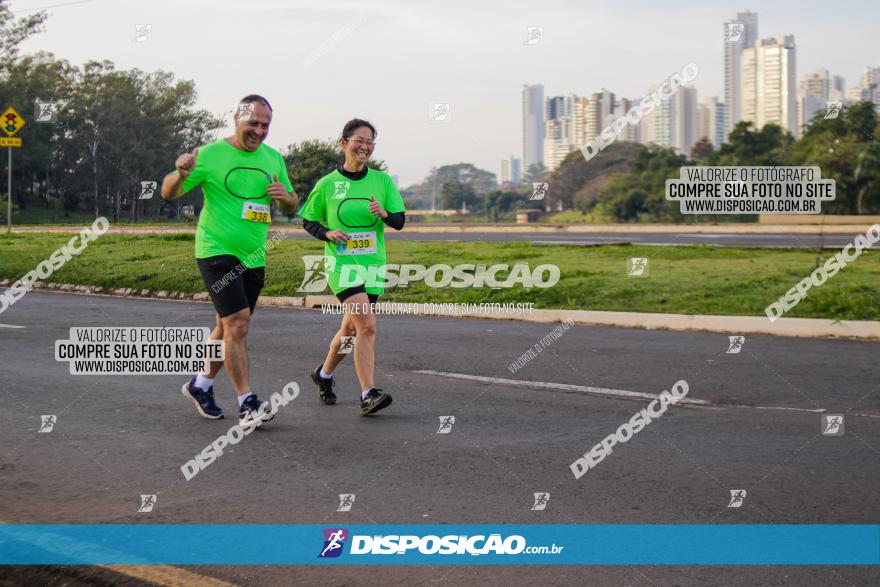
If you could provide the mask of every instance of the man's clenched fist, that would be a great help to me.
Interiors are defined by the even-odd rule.
[[[180,155],[175,162],[175,166],[181,178],[186,178],[195,166],[196,158],[198,151],[197,147],[193,153],[185,153]]]

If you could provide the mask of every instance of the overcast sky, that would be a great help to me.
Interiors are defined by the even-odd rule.
[[[353,116],[371,119],[379,131],[376,157],[383,158],[405,186],[421,180],[432,166],[469,161],[500,176],[500,158],[522,155],[521,90],[523,83],[543,83],[546,96],[571,93],[586,95],[604,87],[621,96],[635,98],[693,60],[701,69],[696,81],[700,101],[711,95],[723,96],[723,22],[748,9],[758,13],[759,37],[796,35],[798,79],[821,66],[845,77],[848,87],[856,83],[865,65],[880,66],[880,36],[876,35],[880,2],[763,1],[750,3],[689,1],[639,2],[624,0],[594,1],[489,2],[449,0],[429,3],[390,0],[301,2],[296,0],[254,1],[84,0],[22,0],[9,3],[14,13],[51,5],[46,31],[25,43],[24,51],[47,50],[78,65],[92,59],[109,59],[122,69],[166,70],[196,82],[201,106],[218,114],[234,107],[238,98],[253,91],[267,96],[276,113],[267,143],[277,148],[306,139],[337,137],[344,123]],[[309,65],[302,62],[342,28],[363,21]],[[439,124],[428,119],[431,103],[450,103],[450,120]],[[537,45],[524,45],[527,26],[543,26],[543,38]],[[152,25],[146,42],[133,42],[136,24]],[[169,166],[177,154],[168,153]]]

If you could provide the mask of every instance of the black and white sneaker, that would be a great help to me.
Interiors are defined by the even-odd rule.
[[[205,418],[212,419],[220,419],[224,417],[222,410],[215,402],[212,386],[206,391],[195,385],[195,377],[181,387],[181,391],[184,396],[192,401],[200,415]]]
[[[272,420],[275,416],[271,412],[270,402],[259,400],[255,393],[245,400],[240,407],[239,412],[239,424],[242,428],[247,427],[259,426],[268,421]]]
[[[371,415],[388,406],[392,403],[392,397],[386,393],[381,393],[381,389],[372,388],[367,392],[366,396],[361,398],[361,415],[366,416]]]
[[[332,377],[328,379],[321,377],[320,372],[323,366],[324,365],[320,365],[312,371],[311,376],[313,380],[318,387],[319,393],[319,398],[322,404],[327,405],[332,405],[336,403],[337,398],[333,390],[335,383]]]

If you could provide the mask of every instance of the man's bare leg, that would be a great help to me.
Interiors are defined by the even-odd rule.
[[[224,361],[210,361],[206,360],[201,375],[207,379],[214,380],[224,365]],[[218,313],[214,316],[216,320],[215,327],[209,336],[209,341],[223,341],[223,326],[221,318]]]
[[[245,308],[221,319],[224,348],[224,362],[230,379],[237,395],[241,396],[251,392],[249,380],[249,368],[246,341],[251,315],[250,308]]]

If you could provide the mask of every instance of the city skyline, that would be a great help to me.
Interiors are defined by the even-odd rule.
[[[467,161],[500,176],[499,161],[512,153],[521,157],[521,91],[523,84],[544,84],[546,97],[567,94],[589,96],[603,88],[632,100],[692,60],[700,65],[700,75],[695,81],[701,103],[707,95],[723,98],[723,53],[718,39],[723,23],[746,9],[760,14],[760,37],[795,35],[798,43],[798,83],[804,74],[823,68],[844,77],[849,89],[880,52],[872,26],[880,12],[871,2],[855,2],[843,13],[818,2],[727,2],[709,7],[693,1],[662,6],[624,4],[552,2],[543,4],[453,3],[437,9],[384,0],[367,6],[349,1],[321,8],[305,2],[267,2],[248,6],[249,14],[260,24],[259,45],[249,50],[239,4],[224,1],[182,4],[160,1],[150,4],[97,1],[51,7],[47,30],[24,43],[23,53],[47,50],[77,66],[91,59],[113,61],[119,69],[164,70],[194,81],[199,93],[198,106],[217,114],[230,110],[239,96],[258,90],[272,101],[276,116],[268,143],[278,148],[313,138],[334,138],[348,118],[361,115],[375,122],[379,130],[377,153],[405,187],[421,181],[433,167]],[[428,121],[430,103],[450,103],[451,115],[446,123]],[[36,0],[11,2],[11,9],[17,13],[49,4]],[[152,29],[146,42],[132,42],[137,23],[149,23]],[[528,26],[543,26],[539,43],[526,45]],[[346,91],[336,91],[340,72],[346,72]],[[414,147],[415,135],[430,147]]]
[[[747,9],[723,23],[722,36],[724,103],[712,96],[699,100],[696,84],[686,83],[668,99],[655,104],[652,113],[643,117],[638,125],[626,125],[615,135],[621,140],[671,147],[688,156],[698,140],[707,139],[717,148],[740,120],[752,122],[759,129],[768,124],[777,124],[797,138],[803,134],[803,128],[818,111],[862,100],[872,101],[880,108],[880,67],[864,66],[861,77],[847,89],[845,78],[822,67],[809,74],[798,73],[798,50],[794,34],[761,37],[758,26],[759,14]],[[617,98],[604,88],[590,97],[567,94],[547,97],[545,101],[544,166],[554,172],[569,153],[599,138],[600,132],[627,113],[631,103],[638,104],[640,99]],[[524,144],[530,143],[528,130],[524,124]],[[529,86],[543,93],[543,85]],[[652,83],[648,92],[653,92],[659,87]]]

